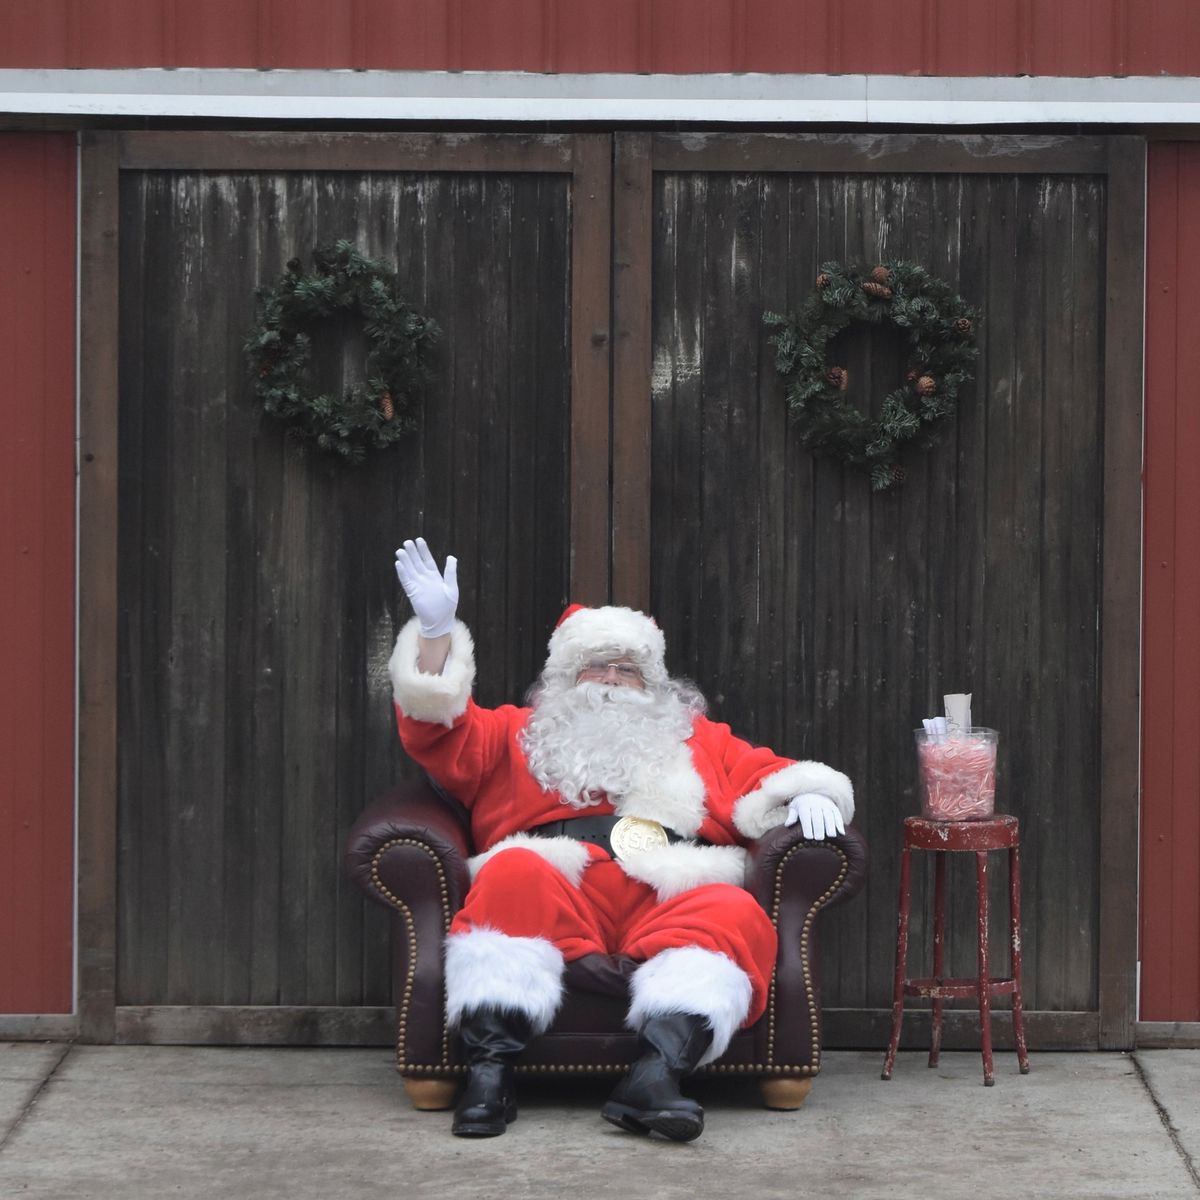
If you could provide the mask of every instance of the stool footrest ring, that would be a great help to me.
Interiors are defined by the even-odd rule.
[[[971,978],[920,978],[906,980],[903,985],[904,995],[931,998],[976,998],[979,993],[979,980]],[[1016,989],[1015,981],[1010,977],[990,977],[987,982],[987,987],[990,994],[997,995],[1014,993]]]

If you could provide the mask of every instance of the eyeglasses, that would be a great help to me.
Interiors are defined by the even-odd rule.
[[[643,682],[643,675],[641,670],[635,663],[625,662],[613,662],[602,660],[592,660],[579,670],[579,678],[602,679],[608,675],[610,671],[614,671],[620,680],[630,682]]]

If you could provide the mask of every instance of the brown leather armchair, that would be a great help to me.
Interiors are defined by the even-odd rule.
[[[397,1066],[412,1104],[419,1109],[451,1108],[458,1077],[465,1073],[456,1040],[445,1024],[442,941],[469,885],[467,861],[472,852],[465,810],[428,784],[416,782],[387,793],[363,813],[351,830],[345,860],[350,876],[374,899],[392,910],[393,992],[397,1010]],[[759,1078],[765,1104],[774,1109],[800,1108],[820,1067],[821,1028],[816,937],[819,912],[854,896],[865,882],[866,846],[857,829],[829,842],[806,841],[798,826],[775,829],[751,846],[749,888],[770,915],[779,933],[779,956],[766,1012],[755,1025],[736,1034],[723,1057],[702,1071]],[[526,1074],[621,1074],[638,1055],[636,1035],[623,1026],[633,960],[593,955],[566,965],[564,1003],[551,1029],[528,1045],[517,1071]]]

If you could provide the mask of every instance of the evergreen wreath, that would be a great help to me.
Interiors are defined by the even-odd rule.
[[[428,350],[441,332],[433,321],[417,312],[402,298],[396,273],[384,262],[363,256],[348,240],[313,250],[314,269],[306,274],[299,259],[290,259],[285,274],[272,286],[258,289],[257,322],[243,345],[251,366],[255,399],[265,412],[287,424],[290,435],[355,463],[361,462],[368,447],[386,448],[417,426],[413,411],[419,387],[428,379]],[[313,390],[309,378],[312,347],[310,333],[314,326],[338,313],[358,313],[368,342],[364,383],[351,385],[339,396]]]
[[[904,471],[897,460],[907,442],[928,450],[937,440],[937,424],[954,411],[960,387],[971,379],[970,365],[976,357],[975,331],[978,315],[950,287],[913,262],[889,261],[873,268],[865,277],[836,262],[822,265],[815,289],[798,314],[764,313],[764,323],[779,330],[768,339],[776,348],[776,368],[786,384],[785,398],[806,447],[869,471],[873,490],[884,490],[904,480]],[[847,400],[848,371],[827,361],[830,340],[854,322],[890,323],[907,334],[908,364],[902,383],[885,397],[878,420],[862,412]]]

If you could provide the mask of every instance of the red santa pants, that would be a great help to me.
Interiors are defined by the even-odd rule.
[[[484,863],[449,931],[454,936],[483,926],[513,937],[540,937],[553,943],[568,962],[593,953],[621,955],[644,961],[667,949],[692,946],[726,955],[749,976],[753,991],[752,1008],[743,1025],[750,1025],[763,1014],[777,950],[776,929],[752,895],[734,885],[718,883],[703,885],[661,902],[651,886],[628,877],[617,863],[605,857],[592,859],[577,888],[556,868],[531,850],[513,847]]]

